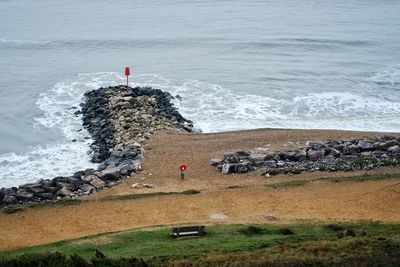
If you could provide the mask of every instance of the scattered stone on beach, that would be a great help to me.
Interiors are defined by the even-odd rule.
[[[131,188],[140,189],[141,187],[142,186],[138,183],[135,183],[131,185]]]
[[[154,184],[150,184],[146,183],[142,184],[138,183],[135,183],[131,185],[131,188],[138,189],[144,188],[148,188],[152,189],[153,188],[157,188],[158,186]]]
[[[167,92],[147,87],[140,87],[130,88],[126,93],[126,86],[121,86],[108,87],[90,91],[85,93],[85,101],[80,105],[81,109],[76,111],[74,115],[82,115],[84,128],[88,131],[94,140],[90,147],[90,154],[93,163],[99,163],[97,170],[89,169],[77,172],[71,176],[42,180],[35,183],[25,184],[15,188],[0,188],[0,206],[4,207],[9,205],[54,200],[64,198],[70,198],[81,195],[87,195],[119,184],[121,179],[133,176],[142,169],[141,163],[144,158],[144,150],[142,146],[158,129],[173,129],[185,132],[193,132],[193,122],[183,118],[170,101],[174,98]],[[143,184],[142,188],[155,188],[157,185]]]
[[[213,213],[215,214],[211,214],[210,217],[212,219],[219,220],[223,220],[228,219],[228,216],[222,213]]]
[[[367,170],[384,166],[400,166],[400,138],[391,136],[381,136],[374,139],[369,139],[331,140],[325,143],[310,141],[306,142],[306,147],[296,150],[275,152],[275,153],[257,148],[252,151],[239,150],[225,153],[222,159],[214,159],[210,160],[209,164],[215,167],[220,172],[225,174],[236,173],[242,173],[261,169],[262,175],[269,176],[276,175],[281,173],[290,174],[298,174],[305,171],[342,171]]]
[[[141,186],[144,188],[155,188],[158,186],[153,184],[148,184],[146,183]]]

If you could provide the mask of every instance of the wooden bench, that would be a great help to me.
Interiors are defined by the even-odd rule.
[[[204,232],[205,226],[186,226],[184,227],[179,227],[173,228],[170,235],[174,238],[184,237],[189,236],[201,236],[205,235],[205,230]]]

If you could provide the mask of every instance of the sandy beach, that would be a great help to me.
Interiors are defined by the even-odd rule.
[[[30,208],[11,214],[0,213],[0,247],[2,251],[101,233],[133,229],[155,227],[160,225],[234,223],[275,223],[282,224],[294,222],[364,221],[368,220],[392,223],[399,223],[400,194],[400,178],[386,179],[375,181],[334,183],[331,179],[324,180],[319,178],[334,178],[340,181],[342,177],[369,175],[398,174],[399,170],[395,168],[382,168],[370,171],[342,172],[320,172],[304,173],[292,176],[284,175],[269,177],[261,176],[258,171],[237,175],[228,175],[217,172],[208,162],[211,158],[221,158],[223,153],[237,149],[253,149],[257,147],[270,147],[271,151],[288,150],[304,146],[307,140],[324,141],[337,138],[354,138],[373,137],[384,134],[380,133],[337,131],[260,129],[255,130],[207,134],[183,134],[178,132],[162,131],[154,135],[144,147],[146,152],[141,173],[112,188],[81,199],[83,203],[66,206],[48,206]],[[163,192],[181,192],[190,189],[199,190],[200,194],[190,195],[175,194],[165,195],[154,195],[144,198],[106,201],[111,196],[117,196]],[[268,185],[293,180],[315,180],[302,186],[274,188]],[[145,189],[130,188],[133,183],[142,183],[154,184],[157,188]],[[180,180],[179,163],[187,163],[189,167],[184,180]]]

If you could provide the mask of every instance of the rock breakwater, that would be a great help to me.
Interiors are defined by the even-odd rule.
[[[85,93],[85,100],[81,105],[81,109],[74,114],[82,115],[83,125],[91,135],[94,140],[90,147],[92,162],[99,163],[97,169],[90,169],[79,171],[67,177],[56,177],[52,179],[41,179],[34,183],[25,184],[18,187],[0,188],[0,205],[3,207],[14,204],[26,204],[54,200],[64,198],[72,198],[93,193],[113,186],[119,183],[121,179],[132,176],[141,169],[141,162],[144,158],[144,151],[141,145],[156,131],[162,129],[176,129],[187,132],[193,132],[193,123],[181,116],[171,101],[174,97],[169,94],[158,89],[137,87],[126,90],[126,86],[116,86],[114,87],[102,88]]]
[[[297,174],[308,171],[342,171],[367,170],[384,166],[400,166],[400,138],[391,136],[384,136],[373,139],[361,139],[341,140],[343,139],[332,140],[324,143],[309,141],[306,143],[306,147],[296,150],[275,152],[263,151],[249,151],[241,150],[225,153],[223,159],[212,159],[209,163],[219,171],[226,174],[233,173],[243,173],[257,170],[261,170],[261,173],[268,176],[282,173],[287,174]]]

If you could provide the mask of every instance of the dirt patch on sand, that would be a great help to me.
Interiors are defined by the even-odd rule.
[[[286,144],[290,141],[299,146],[309,140],[322,141],[335,138],[355,138],[376,136],[376,133],[328,131],[284,130],[254,130],[246,131],[199,135],[162,132],[155,135],[146,147],[146,157],[141,174],[125,181],[119,186],[89,196],[79,205],[30,208],[13,214],[0,213],[0,250],[6,250],[107,232],[161,225],[196,223],[215,223],[215,219],[210,218],[210,214],[223,214],[227,216],[225,220],[218,220],[218,223],[283,223],[301,220],[326,221],[373,220],[388,222],[400,222],[400,191],[399,178],[390,180],[359,182],[334,183],[321,180],[300,186],[283,188],[267,188],[264,184],[295,180],[313,179],[323,177],[344,177],[358,175],[365,175],[365,172],[305,173],[294,176],[280,175],[270,178],[262,177],[256,172],[239,175],[223,175],[207,164],[211,158],[220,158],[226,151],[244,148],[253,148],[271,144],[271,150],[289,149]],[[199,190],[201,194],[187,195],[180,194],[166,195],[156,195],[146,198],[104,201],[107,196],[161,192],[181,192],[189,189]],[[139,189],[131,188],[132,184],[138,182],[155,184],[159,187],[152,189]],[[185,161],[189,166],[185,180],[181,180],[178,165]],[[400,173],[399,169],[388,168],[371,171],[367,174]],[[280,219],[274,222],[267,218],[270,213]]]

